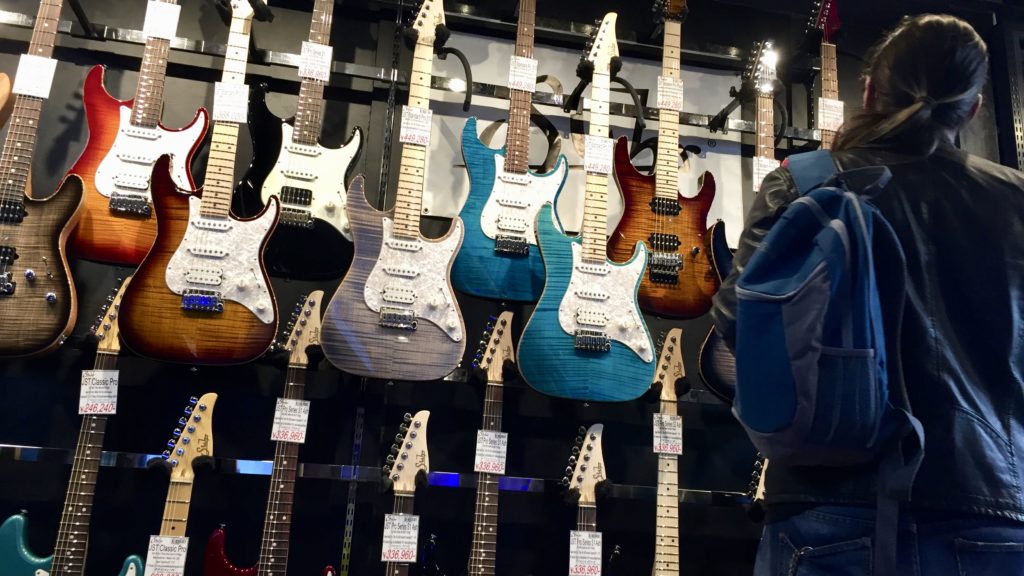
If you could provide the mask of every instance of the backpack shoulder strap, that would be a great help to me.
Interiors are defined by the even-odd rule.
[[[786,165],[793,177],[798,191],[801,195],[805,195],[810,191],[828,181],[839,171],[829,150],[819,150],[794,155],[787,158]]]

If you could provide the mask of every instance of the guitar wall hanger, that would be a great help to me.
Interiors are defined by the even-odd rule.
[[[472,101],[473,90],[471,88],[473,84],[472,70],[467,58],[463,52],[455,48],[446,45],[452,34],[445,24],[438,24],[435,30],[434,53],[442,60],[446,60],[449,55],[455,56],[462,65],[464,74],[466,87],[463,111],[469,111]],[[418,37],[418,31],[411,26],[407,26],[403,29],[402,34],[406,47],[411,50],[415,47]]]

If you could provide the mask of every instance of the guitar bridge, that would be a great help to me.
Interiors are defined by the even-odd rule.
[[[111,212],[122,215],[148,217],[151,215],[152,208],[147,197],[142,195],[125,194],[116,192],[111,195],[109,202],[109,208]]]
[[[409,330],[416,330],[417,326],[416,313],[412,310],[390,307],[381,307],[379,314],[379,325],[386,328],[391,328]]]
[[[524,256],[529,255],[529,244],[525,238],[519,236],[505,235],[498,234],[495,239],[495,253]]]
[[[220,313],[224,312],[224,306],[222,297],[219,291],[192,289],[186,289],[183,294],[181,308],[187,311],[209,312]]]
[[[286,207],[282,207],[279,222],[280,224],[294,227],[310,229],[314,227],[314,219],[310,211],[302,209]]]
[[[9,224],[18,224],[22,222],[26,213],[23,205],[20,201],[10,200],[0,201],[0,223]]]
[[[575,338],[575,349],[593,352],[607,352],[611,350],[610,340],[604,331],[588,329],[577,329],[574,334]]]
[[[12,281],[12,272],[6,272],[4,273],[0,273],[0,296],[9,296],[14,294],[16,290],[16,282]]]
[[[679,272],[682,267],[682,258],[678,252],[653,252],[648,263],[648,269],[651,281],[658,284],[669,284],[674,285],[678,284]]]

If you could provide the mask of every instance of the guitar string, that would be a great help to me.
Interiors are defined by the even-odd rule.
[[[475,514],[475,535],[471,555],[470,574],[484,574],[484,565],[482,557],[485,547],[490,548],[489,543],[484,543],[483,538],[486,534],[488,512],[487,507],[480,497],[480,487],[485,486],[484,493],[490,495],[491,489],[490,481],[498,481],[493,473],[481,472],[478,477],[478,495]],[[485,392],[485,400],[483,428],[486,430],[501,431],[501,412],[502,400],[496,399],[502,387],[502,382],[491,382],[489,378]],[[498,509],[499,490],[494,490],[494,508]],[[493,551],[489,551],[492,555],[489,561],[494,562]],[[497,513],[495,513],[495,526]],[[497,535],[493,534],[495,540]]]
[[[504,166],[504,171],[519,174],[529,174],[530,109],[532,96],[528,91],[510,89],[509,115],[506,136],[506,155]],[[515,49],[515,55],[526,58],[532,58],[534,50],[534,24],[535,0],[521,0],[519,8],[519,18]],[[515,221],[520,211],[501,204],[500,218]],[[516,234],[528,242],[531,240],[518,233]]]
[[[265,520],[263,542],[261,542],[260,566],[261,572],[264,568],[266,555],[274,556],[270,563],[275,564],[279,555],[285,560],[279,570],[287,570],[289,538],[290,530],[285,533],[284,547],[277,547],[279,531],[276,526],[283,521],[290,526],[291,509],[287,514],[287,518],[280,519],[284,486],[284,474],[297,466],[296,461],[298,450],[293,454],[288,442],[278,441],[276,443],[267,513]],[[304,377],[299,374],[300,369],[289,365],[287,373],[288,384],[286,384],[285,399],[302,399],[304,395],[304,382],[299,381]],[[292,498],[294,500],[294,488],[295,482],[294,473],[289,480]]]

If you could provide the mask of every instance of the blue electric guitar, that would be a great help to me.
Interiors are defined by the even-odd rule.
[[[471,181],[469,195],[460,213],[466,227],[464,240],[456,259],[452,274],[453,284],[459,291],[476,296],[504,300],[536,302],[539,298],[544,284],[544,266],[538,249],[534,225],[538,213],[545,203],[554,202],[566,180],[569,165],[561,154],[551,172],[539,175],[529,169],[529,131],[532,94],[528,91],[511,89],[509,115],[505,148],[496,150],[485,146],[478,137],[476,117],[468,119],[462,134],[463,155]],[[515,57],[532,58],[534,47],[534,25],[536,0],[520,0]]]
[[[582,400],[623,401],[635,399],[648,389],[655,370],[653,343],[637,303],[637,292],[647,264],[648,252],[642,243],[638,242],[631,259],[621,265],[607,260],[607,188],[611,161],[608,119],[610,62],[618,54],[614,28],[616,13],[608,13],[597,32],[587,59],[593,66],[588,154],[593,154],[586,164],[595,170],[587,172],[583,222],[580,236],[570,238],[559,232],[552,220],[552,204],[545,205],[538,216],[537,229],[546,275],[544,292],[522,335],[518,352],[518,363],[523,378],[535,389],[549,395]],[[601,159],[597,153],[603,141],[605,154]]]

